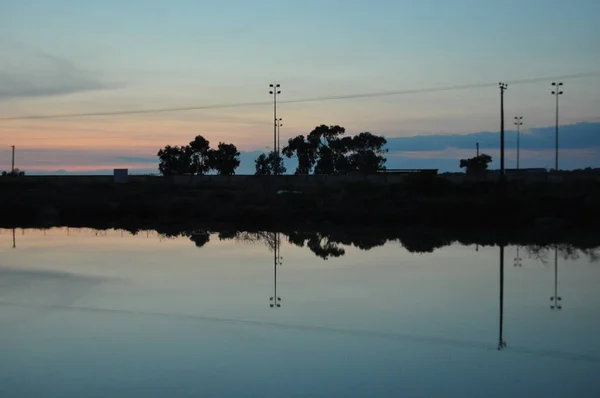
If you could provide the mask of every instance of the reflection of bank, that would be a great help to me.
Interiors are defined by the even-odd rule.
[[[273,296],[270,297],[270,308],[277,308],[281,307],[281,297],[278,296],[277,289],[277,270],[278,266],[282,265],[282,257],[280,256],[281,236],[279,232],[274,232],[276,233],[272,233],[272,245],[274,256],[274,266],[273,270],[274,274],[273,285]]]
[[[562,297],[558,296],[558,247],[559,246],[555,245],[555,268],[554,291],[554,295],[549,299],[552,303],[549,307],[553,310],[561,310],[562,308],[561,301],[562,303]]]
[[[501,244],[500,249],[500,271],[499,302],[499,337],[497,350],[501,350],[506,347],[506,342],[503,335],[503,321],[504,299],[504,252],[505,246]]]

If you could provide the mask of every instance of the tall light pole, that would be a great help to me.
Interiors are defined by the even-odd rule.
[[[507,84],[500,82],[499,84],[501,96],[500,111],[501,109],[501,135],[500,139],[501,141],[500,145],[501,157],[501,176],[503,177],[505,173],[504,152],[504,146],[505,148],[504,141],[505,143],[504,136],[504,93],[508,86]]]
[[[275,155],[274,158],[275,162],[274,173],[276,176],[278,173],[278,167],[277,167],[279,159],[279,154],[277,146],[277,134],[278,126],[279,122],[277,118],[277,95],[281,93],[280,89],[280,84],[270,84],[271,89],[270,94],[273,95],[274,102],[274,145],[273,150]]]
[[[15,146],[13,145],[11,146],[12,150],[12,161],[11,170],[11,174],[14,174],[15,155]]]
[[[555,141],[556,152],[555,155],[555,171],[558,171],[559,144],[559,96],[563,94],[563,91],[561,91],[563,84],[562,82],[551,82],[552,87],[552,95],[554,95],[556,99],[556,108]]]
[[[515,124],[517,127],[517,170],[521,169],[520,168],[520,128],[523,124],[522,119],[523,121],[523,116],[518,116],[520,117],[515,117]]]
[[[479,157],[479,144],[477,141],[476,146],[476,156]]]

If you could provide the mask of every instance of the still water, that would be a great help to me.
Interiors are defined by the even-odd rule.
[[[451,245],[426,254],[411,253],[395,241],[367,250],[340,245],[326,247],[331,256],[309,244],[302,247],[277,234],[239,234],[233,239],[220,239],[216,235],[170,238],[144,231],[133,236],[127,232],[78,229],[24,230],[0,230],[0,397],[487,397],[600,397],[600,265],[593,253],[558,251],[556,266],[554,248],[538,250],[509,246],[504,248]],[[504,266],[499,263],[503,250]]]

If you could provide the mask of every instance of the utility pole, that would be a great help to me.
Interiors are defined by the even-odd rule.
[[[499,84],[501,96],[501,101],[500,105],[501,111],[501,135],[500,139],[501,141],[500,145],[501,157],[501,177],[504,177],[505,173],[505,164],[504,159],[505,155],[504,154],[505,150],[503,149],[505,148],[504,141],[505,143],[504,136],[504,93],[508,86],[507,84],[500,82]]]
[[[12,159],[11,174],[14,174],[15,154],[15,147],[16,146],[12,145]]]
[[[277,145],[277,136],[278,126],[279,122],[277,118],[277,95],[281,93],[280,89],[280,84],[270,84],[271,89],[270,94],[273,95],[274,102],[274,149],[273,147],[275,165],[274,170],[274,174],[277,175],[278,173],[278,167],[277,167],[279,160],[279,154]]]
[[[479,157],[479,144],[477,141],[476,146],[476,156]]]
[[[523,116],[518,116],[520,117],[515,117],[515,124],[517,127],[517,170],[521,169],[520,168],[520,128],[523,124],[522,119],[523,121]]]
[[[563,84],[562,82],[552,82],[551,84],[553,87],[552,95],[554,95],[556,99],[556,108],[555,143],[556,150],[555,157],[555,171],[558,171],[559,145],[559,96],[563,94],[563,91],[561,91]]]

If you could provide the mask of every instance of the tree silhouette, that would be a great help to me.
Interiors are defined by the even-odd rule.
[[[2,171],[1,175],[3,176],[1,177],[16,177],[25,176],[25,172],[17,168],[16,168],[12,171]]]
[[[188,147],[191,152],[191,162],[190,166],[191,170],[191,174],[198,175],[202,175],[209,171],[212,168],[210,156],[210,142],[198,134]]]
[[[486,154],[481,154],[472,158],[464,159],[460,159],[460,168],[466,168],[466,173],[469,174],[479,175],[484,174],[488,167],[488,165],[492,160],[491,156]]]
[[[167,176],[189,174],[191,173],[191,152],[187,146],[170,146],[168,145],[164,148],[159,150],[157,155],[159,158],[159,170],[161,174]]]
[[[283,158],[280,156],[276,156],[275,152],[271,151],[268,155],[264,154],[259,155],[255,162],[255,175],[265,175],[284,174],[287,170],[283,163]],[[274,172],[277,171],[277,173]]]
[[[365,132],[353,137],[340,137],[345,134],[345,129],[340,126],[330,126],[322,125],[316,127],[306,138],[302,135],[290,139],[287,146],[283,148],[283,153],[288,157],[297,156],[298,164],[295,174],[308,174],[312,171],[316,174],[344,174],[352,172],[367,173],[373,173],[383,169],[386,159],[383,155],[387,150],[383,149],[387,142],[385,138]]]
[[[210,150],[208,155],[211,168],[221,175],[231,175],[235,174],[235,170],[240,164],[239,157],[240,153],[234,144],[219,143],[217,150]]]
[[[192,142],[185,146],[172,146],[168,145],[164,148],[159,150],[157,154],[159,158],[159,170],[161,174],[166,176],[191,174],[189,175],[202,175],[212,170],[214,170],[220,174],[229,175],[234,174],[235,170],[240,164],[239,158],[239,153],[235,145],[231,144],[220,143],[217,149],[210,149],[210,142],[198,134]]]
[[[282,149],[282,153],[289,158],[295,154],[298,160],[298,165],[295,172],[295,175],[310,174],[315,163],[316,151],[311,143],[307,141],[303,135],[300,135],[296,137],[288,140],[288,145]]]

